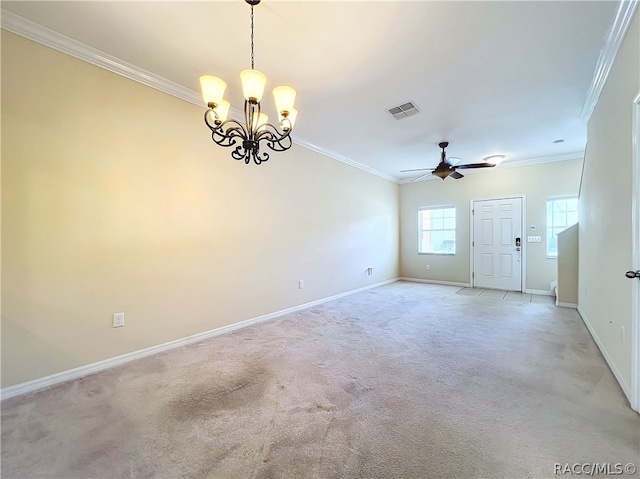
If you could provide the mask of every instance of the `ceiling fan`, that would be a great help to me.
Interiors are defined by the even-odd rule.
[[[424,171],[430,171],[430,172],[409,180],[412,182],[422,179],[431,174],[444,179],[449,176],[450,176],[456,180],[465,177],[456,170],[460,169],[481,168],[493,167],[497,164],[487,162],[483,163],[477,163],[457,165],[460,160],[461,159],[452,157],[447,158],[445,150],[449,144],[448,142],[442,142],[438,144],[442,150],[440,163],[434,168],[427,168],[407,170],[401,170],[401,172]]]

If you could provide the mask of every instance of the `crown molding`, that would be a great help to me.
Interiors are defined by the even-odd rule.
[[[503,162],[490,170],[486,169],[470,169],[465,171],[465,175],[494,171],[497,169],[505,169],[523,167],[555,162],[579,159],[584,159],[584,151],[577,151],[564,154],[555,155],[519,160]],[[417,183],[440,179],[440,178],[434,175],[430,175],[421,180],[412,182],[409,180],[401,180],[399,184]]]
[[[13,33],[117,74],[183,100],[201,107],[203,103],[201,95],[190,89],[94,48],[45,27],[6,10],[2,8],[0,17],[2,28]],[[314,144],[305,139],[296,136],[295,144],[351,166],[393,182],[398,183],[398,179]],[[242,118],[244,113],[232,107],[229,115],[236,118]]]
[[[303,138],[296,137],[296,143],[306,148],[338,161],[375,175],[395,183],[402,183],[398,178],[357,162],[349,158],[315,144]]]
[[[553,155],[528,159],[512,161],[499,164],[496,168],[505,169],[517,167],[522,167],[555,162],[579,159],[584,159],[584,151],[577,151],[563,154]]]
[[[197,105],[202,106],[201,96],[195,92],[178,84],[105,53],[15,14],[6,10],[1,9],[1,27],[6,30],[69,55],[163,92]]]
[[[638,4],[638,0],[622,0],[619,4],[614,20],[606,36],[604,45],[601,51],[595,68],[594,73],[580,117],[583,121],[589,121],[606,81],[618,51],[628,29]]]

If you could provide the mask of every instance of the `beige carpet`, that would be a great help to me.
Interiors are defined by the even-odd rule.
[[[2,404],[2,478],[367,478],[503,478],[554,477],[554,463],[638,463],[640,452],[640,417],[630,409],[620,389],[576,312],[547,305],[456,294],[459,288],[398,282],[333,301],[313,308],[21,398],[9,399]]]

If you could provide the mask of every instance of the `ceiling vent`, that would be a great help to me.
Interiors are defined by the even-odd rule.
[[[412,102],[407,102],[403,104],[389,109],[388,112],[397,120],[399,120],[407,117],[412,116],[420,112],[416,105]]]

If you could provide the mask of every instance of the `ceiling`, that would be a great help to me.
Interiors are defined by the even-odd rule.
[[[586,122],[580,117],[600,54],[619,5],[612,1],[290,1],[264,0],[255,7],[255,68],[266,74],[269,89],[284,83],[297,89],[296,106],[300,113],[293,134],[294,141],[402,183],[418,175],[400,170],[435,167],[439,160],[438,142],[449,141],[448,154],[470,164],[492,154],[505,154],[505,165],[581,157],[586,143]],[[250,67],[250,7],[242,0],[219,1],[1,2],[3,9],[197,92],[200,74],[213,74],[227,81],[227,97],[237,113],[243,106],[238,72]],[[386,110],[409,101],[415,102],[421,113],[399,120],[394,119]],[[265,108],[271,119],[276,116],[271,97],[265,94]]]

